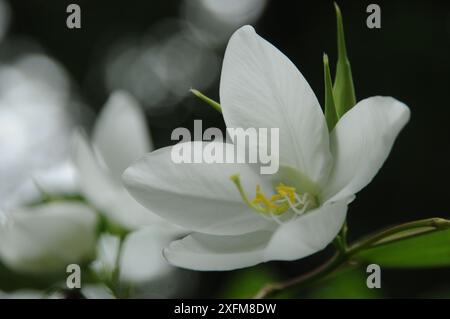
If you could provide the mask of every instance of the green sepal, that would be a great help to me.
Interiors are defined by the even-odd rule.
[[[333,90],[337,114],[338,118],[342,117],[342,116],[356,104],[355,94],[350,63],[347,56],[342,15],[339,6],[334,2],[336,12],[337,28],[337,39],[338,55],[334,85]]]
[[[338,121],[338,118],[334,99],[332,83],[328,57],[324,52],[323,58],[324,70],[324,75],[325,97],[325,117],[328,128],[330,132],[332,131]]]

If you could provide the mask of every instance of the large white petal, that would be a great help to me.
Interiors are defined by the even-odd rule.
[[[376,174],[388,156],[396,138],[400,131],[409,120],[410,112],[407,106],[391,97],[374,96],[361,101],[342,117],[331,134],[331,150],[334,157],[334,166],[327,186],[322,197],[331,201],[335,201],[356,193],[368,184]]]
[[[168,248],[164,249],[164,255],[170,263],[183,268],[198,270],[212,270],[219,271],[230,270],[252,266],[262,262],[264,259],[264,249],[272,233],[265,231],[260,231],[237,236],[217,236],[198,233],[194,233],[180,240],[172,242]]]
[[[324,116],[317,99],[310,86],[292,62],[282,53],[272,45],[257,34],[251,26],[244,26],[235,32],[228,43],[223,64],[220,87],[220,100],[225,121],[228,128],[279,128],[280,138],[280,163],[297,168],[301,172],[309,177],[313,182],[321,184],[328,175],[331,164],[329,146],[329,136]]]
[[[47,272],[58,272],[65,275],[66,266],[72,263],[81,263],[92,257],[95,247],[97,218],[94,212],[84,204],[72,202],[55,202],[12,212],[5,223],[0,226],[0,252],[1,260],[8,266],[17,271],[34,273]]]
[[[345,220],[348,200],[321,207],[297,219],[282,225],[274,232],[264,231],[259,231],[236,236],[217,236],[198,233],[194,233],[180,240],[172,242],[169,247],[164,250],[164,255],[170,263],[180,267],[197,270],[216,270],[220,271],[248,267],[271,260],[293,260],[305,257],[325,248],[337,235]]]
[[[122,173],[129,165],[147,152],[151,150],[152,146],[145,119],[145,115],[135,99],[129,94],[123,91],[116,91],[109,98],[100,114],[93,131],[93,142],[100,152],[106,164],[115,178],[120,181]]]
[[[345,220],[348,200],[322,206],[290,222],[283,224],[276,230],[265,251],[264,261],[277,260],[294,260],[306,257],[323,249],[335,238],[342,226]]]
[[[148,154],[128,168],[123,175],[126,186],[132,196],[143,205],[164,218],[184,228],[205,233],[221,235],[229,235],[240,234],[268,227],[272,222],[265,220],[257,213],[251,210],[243,201],[237,189],[229,177],[235,174],[240,173],[243,186],[249,196],[253,196],[257,184],[262,182],[258,175],[248,166],[244,164],[175,163],[171,158],[172,147],[166,147]],[[197,142],[189,142],[185,144],[194,149],[204,147],[207,143]],[[225,147],[229,151],[233,149],[232,145],[219,143],[221,147]],[[262,188],[268,187],[263,183]]]
[[[174,234],[180,231],[179,227],[170,224],[162,218],[148,209],[144,207],[131,196],[125,188],[121,188],[114,198],[112,198],[108,205],[102,208],[105,215],[118,223],[128,229],[133,230],[148,226],[157,226],[172,231]]]

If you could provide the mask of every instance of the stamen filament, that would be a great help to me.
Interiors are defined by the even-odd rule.
[[[230,178],[231,180],[236,186],[244,202],[250,207],[261,213],[265,213],[265,210],[261,208],[256,206],[251,202],[250,201],[245,193],[245,192],[240,181],[240,177],[239,174],[235,174],[237,175],[232,175]]]
[[[307,210],[317,206],[315,197],[309,193],[300,194],[296,192],[296,188],[279,183],[279,185],[275,187],[276,193],[268,198],[262,190],[259,184],[256,185],[256,191],[255,196],[251,201],[245,192],[241,183],[239,174],[230,176],[230,178],[237,188],[243,201],[252,209],[266,217],[271,219],[278,223],[284,222],[279,217],[292,208],[293,213],[292,218],[303,215]]]

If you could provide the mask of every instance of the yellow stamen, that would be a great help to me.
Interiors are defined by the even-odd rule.
[[[252,205],[253,203],[255,205],[260,204],[266,207],[266,209],[272,210],[276,208],[277,206],[273,203],[272,199],[267,198],[263,192],[262,193],[261,188],[259,184],[256,187],[256,193],[255,197],[252,201]]]
[[[281,197],[288,197],[291,202],[293,203],[296,201],[295,194],[296,190],[294,187],[290,187],[280,183],[276,188],[276,189],[278,193]]]
[[[256,185],[256,191],[254,199],[250,200],[248,198],[244,191],[240,181],[239,175],[234,175],[230,177],[238,189],[241,196],[244,202],[250,207],[260,213],[267,214],[280,215],[287,211],[291,206],[296,207],[302,204],[298,200],[295,187],[287,186],[281,183],[275,187],[276,193],[269,198],[262,192],[260,184]]]
[[[239,174],[235,174],[237,175],[233,175],[230,177],[231,181],[235,184],[244,202],[250,207],[261,213],[265,213],[263,212],[265,211],[259,208],[251,202],[250,201],[245,193],[245,192],[240,181],[240,177]]]

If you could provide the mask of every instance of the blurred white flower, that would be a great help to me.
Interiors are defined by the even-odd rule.
[[[151,30],[141,38],[129,38],[120,40],[109,50],[106,61],[105,78],[107,88],[111,91],[121,89],[131,93],[137,98],[150,114],[167,114],[173,111],[176,107],[185,97],[190,96],[189,88],[193,86],[200,89],[206,89],[217,79],[218,69],[220,62],[216,53],[202,43],[195,40],[187,23],[177,20],[171,19],[162,21],[154,25]]]
[[[53,202],[36,206],[18,209],[9,213],[0,223],[0,260],[14,271],[33,274],[48,273],[66,275],[66,266],[73,263],[80,264],[88,261],[94,256],[96,239],[97,217],[90,207],[78,202]]]
[[[132,96],[122,91],[117,91],[109,98],[96,123],[93,132],[93,143],[88,142],[83,134],[78,133],[74,136],[73,159],[78,171],[81,191],[86,198],[109,219],[133,232],[127,235],[123,243],[119,265],[120,269],[120,280],[126,282],[139,283],[156,280],[169,274],[174,268],[165,261],[162,255],[162,248],[183,232],[180,228],[167,222],[157,215],[142,206],[132,198],[122,184],[121,175],[126,167],[147,152],[151,151],[152,146],[145,120],[145,116]],[[100,240],[98,257],[93,266],[98,270],[109,272],[114,271],[119,241],[118,237],[104,237]]]
[[[234,30],[246,24],[252,24],[257,21],[264,11],[268,0],[248,0],[244,1],[238,0],[201,0],[195,1],[185,0],[183,5],[182,14],[191,26],[193,32],[197,39],[211,46],[217,46],[226,42]]]
[[[43,195],[50,194],[53,196],[64,195],[69,195],[78,193],[78,182],[75,169],[72,163],[68,160],[67,160],[45,169],[40,169],[30,173],[30,177],[24,181],[21,185],[17,186],[7,197],[0,207],[0,215],[2,210],[6,213],[7,212],[21,206],[41,200]]]
[[[107,286],[100,284],[88,284],[90,285],[85,285],[81,288],[81,292],[84,297],[88,299],[115,299],[115,298],[113,294]]]
[[[94,125],[92,143],[88,141],[85,135],[79,132],[75,133],[73,139],[73,146],[72,159],[77,170],[81,193],[98,209],[108,218],[128,229],[136,229],[146,226],[161,226],[161,228],[173,231],[178,229],[136,202],[122,185],[121,176],[126,167],[153,148],[145,120],[145,116],[134,98],[124,91],[117,91],[111,95]]]
[[[171,146],[148,154],[125,171],[124,179],[131,194],[141,203],[172,222],[196,232],[180,240],[175,241],[164,251],[167,259],[174,265],[197,270],[226,270],[246,267],[270,260],[294,260],[308,256],[326,247],[335,237],[344,223],[348,204],[357,192],[367,185],[379,170],[389,153],[397,135],[409,119],[409,109],[402,103],[390,97],[373,97],[360,101],[340,119],[333,131],[329,134],[322,110],[312,89],[292,62],[271,44],[256,34],[252,27],[246,26],[236,31],[230,40],[225,54],[220,85],[221,108],[228,128],[279,128],[280,140],[280,170],[273,176],[261,175],[249,164],[176,164],[171,159]],[[234,147],[230,144],[221,145],[227,155]],[[248,147],[271,147],[259,143]],[[253,200],[246,194],[253,194],[257,190]]]
[[[71,128],[73,123],[69,106],[71,104],[69,79],[63,68],[51,58],[41,54],[26,54],[17,58],[13,63],[0,65],[0,154],[0,181],[0,209],[8,210],[30,199],[36,199],[40,194],[33,180],[51,187],[50,191],[63,186],[65,190],[70,191],[74,189],[74,177],[68,167],[61,169],[63,165],[70,166],[67,162]],[[51,174],[51,181],[47,179],[47,174]]]
[[[92,267],[100,277],[107,280],[111,278],[116,267],[119,266],[119,283],[125,287],[129,286],[133,288],[133,293],[130,297],[138,297],[144,290],[146,294],[150,294],[155,298],[162,298],[171,296],[177,291],[179,283],[177,277],[174,273],[174,267],[168,264],[162,257],[162,247],[164,247],[174,238],[159,227],[153,227],[149,226],[133,232],[126,237],[121,248],[120,245],[120,238],[116,236],[105,234],[100,237],[97,248],[97,258]],[[91,292],[100,292],[108,291],[108,288],[92,288]],[[121,249],[118,264],[117,260],[120,248]],[[92,298],[95,298],[95,294],[91,294]]]
[[[41,291],[35,290],[24,289],[22,290],[17,290],[13,292],[6,292],[0,291],[0,299],[62,299],[64,296],[58,293],[47,294]]]

